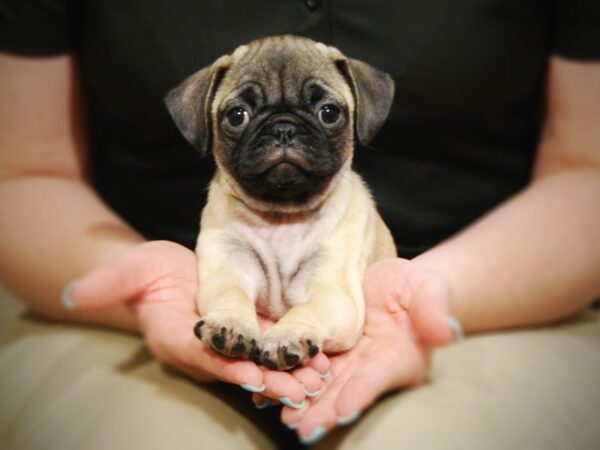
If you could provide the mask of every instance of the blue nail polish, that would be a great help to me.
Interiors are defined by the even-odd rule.
[[[319,377],[323,379],[325,379],[330,375],[330,371],[328,371],[324,373],[319,373]]]
[[[307,390],[305,386],[301,384],[301,385],[306,396],[313,398],[319,395],[320,390],[318,388],[316,391],[312,392]]]
[[[286,424],[287,428],[291,430],[295,430],[298,429],[298,424],[296,423],[292,424]]]
[[[456,335],[456,341],[462,340],[465,337],[463,329],[456,317],[452,316],[449,316],[448,319],[450,325]]]
[[[255,407],[260,410],[264,409],[272,405],[273,404],[271,400],[269,399],[262,403],[255,403]]]
[[[243,389],[252,393],[260,393],[264,391],[265,389],[265,385],[263,384],[257,387],[254,386],[249,384],[242,384],[239,386],[243,388]]]
[[[299,409],[304,408],[305,404],[304,400],[298,403],[297,403],[293,401],[287,397],[283,397],[278,400],[283,404],[287,406],[295,409]]]
[[[311,445],[317,442],[321,439],[326,435],[326,431],[325,427],[321,426],[317,426],[311,435],[305,438],[301,436],[299,438],[301,443],[305,445]]]
[[[63,305],[65,309],[72,311],[76,309],[76,306],[71,297],[72,293],[79,284],[79,280],[73,280],[66,285],[62,290],[61,295],[61,300]]]
[[[337,422],[338,424],[343,426],[347,426],[351,424],[357,420],[361,415],[361,411],[357,411],[345,417],[339,417],[337,418]]]

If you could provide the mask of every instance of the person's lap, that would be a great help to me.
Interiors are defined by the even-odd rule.
[[[141,339],[116,332],[50,323],[25,312],[15,299],[0,292],[0,447],[8,449],[153,449],[176,448],[263,449],[300,447],[294,434],[278,422],[279,407],[255,410],[248,393],[238,387],[221,384],[201,386],[163,368],[146,350]],[[600,314],[589,312],[563,325],[540,330],[511,332],[469,338],[452,348],[436,351],[431,382],[424,386],[387,396],[351,427],[333,433],[316,446],[320,448],[363,449],[386,448],[478,448],[576,449],[599,448],[600,431],[596,425],[600,409],[600,345]]]
[[[597,424],[600,413],[600,316],[598,312],[587,311],[563,324],[536,330],[515,331],[470,337],[451,348],[440,350],[435,355],[430,384],[384,398],[360,421],[340,436],[333,434],[317,448],[364,449],[391,448],[422,449],[563,449],[600,449],[600,429]]]

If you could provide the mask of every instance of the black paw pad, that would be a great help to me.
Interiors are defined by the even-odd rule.
[[[307,340],[308,350],[308,354],[310,358],[314,357],[315,356],[319,353],[320,350],[318,346],[313,344],[311,340]]]
[[[214,334],[212,337],[211,341],[214,347],[219,350],[223,350],[225,346],[225,337],[226,329],[227,328],[223,327],[220,334]]]
[[[276,370],[277,369],[277,365],[274,361],[269,358],[270,356],[270,352],[266,351],[263,355],[262,364],[266,367],[272,370]]]
[[[285,362],[288,367],[293,367],[297,365],[300,359],[299,355],[285,351],[284,356],[284,360]]]
[[[198,339],[202,339],[202,327],[205,323],[205,321],[204,320],[200,320],[200,321],[196,323],[193,330],[195,335]]]
[[[246,350],[246,346],[244,342],[243,341],[244,338],[242,334],[238,335],[237,341],[232,348],[231,351],[232,356],[234,356],[238,355],[242,353]]]
[[[260,360],[260,349],[256,346],[256,342],[254,339],[252,342],[252,347],[249,354],[249,359],[257,364],[259,364]]]

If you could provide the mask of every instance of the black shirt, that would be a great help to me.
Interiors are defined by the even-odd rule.
[[[578,59],[600,59],[600,3],[596,0],[395,0],[210,0],[0,0],[0,48],[16,53],[42,55],[73,51],[78,56],[87,96],[93,182],[99,193],[114,210],[149,238],[171,239],[193,248],[197,234],[199,214],[214,167],[210,157],[201,158],[180,136],[162,104],[165,93],[186,77],[241,44],[264,35],[295,33],[334,45],[349,56],[362,59],[393,75],[396,83],[396,96],[389,120],[369,148],[357,148],[354,165],[373,190],[382,215],[393,232],[401,257],[413,257],[455,232],[528,184],[543,117],[543,95],[546,64],[551,52]]]

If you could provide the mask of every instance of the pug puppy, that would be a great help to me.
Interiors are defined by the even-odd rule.
[[[206,344],[225,356],[253,359],[271,369],[288,370],[316,355],[319,351],[338,352],[351,348],[361,335],[365,314],[362,284],[365,268],[376,261],[396,255],[394,243],[362,179],[350,168],[356,139],[366,145],[384,122],[392,102],[394,87],[391,77],[366,63],[346,57],[335,48],[304,38],[286,35],[254,40],[194,74],[167,95],[166,104],[177,126],[190,143],[203,153],[212,150],[217,168],[209,189],[208,201],[201,215],[201,229],[197,244],[200,289],[196,298],[202,319],[195,327],[195,334]],[[277,323],[261,335],[256,313],[270,317]]]

